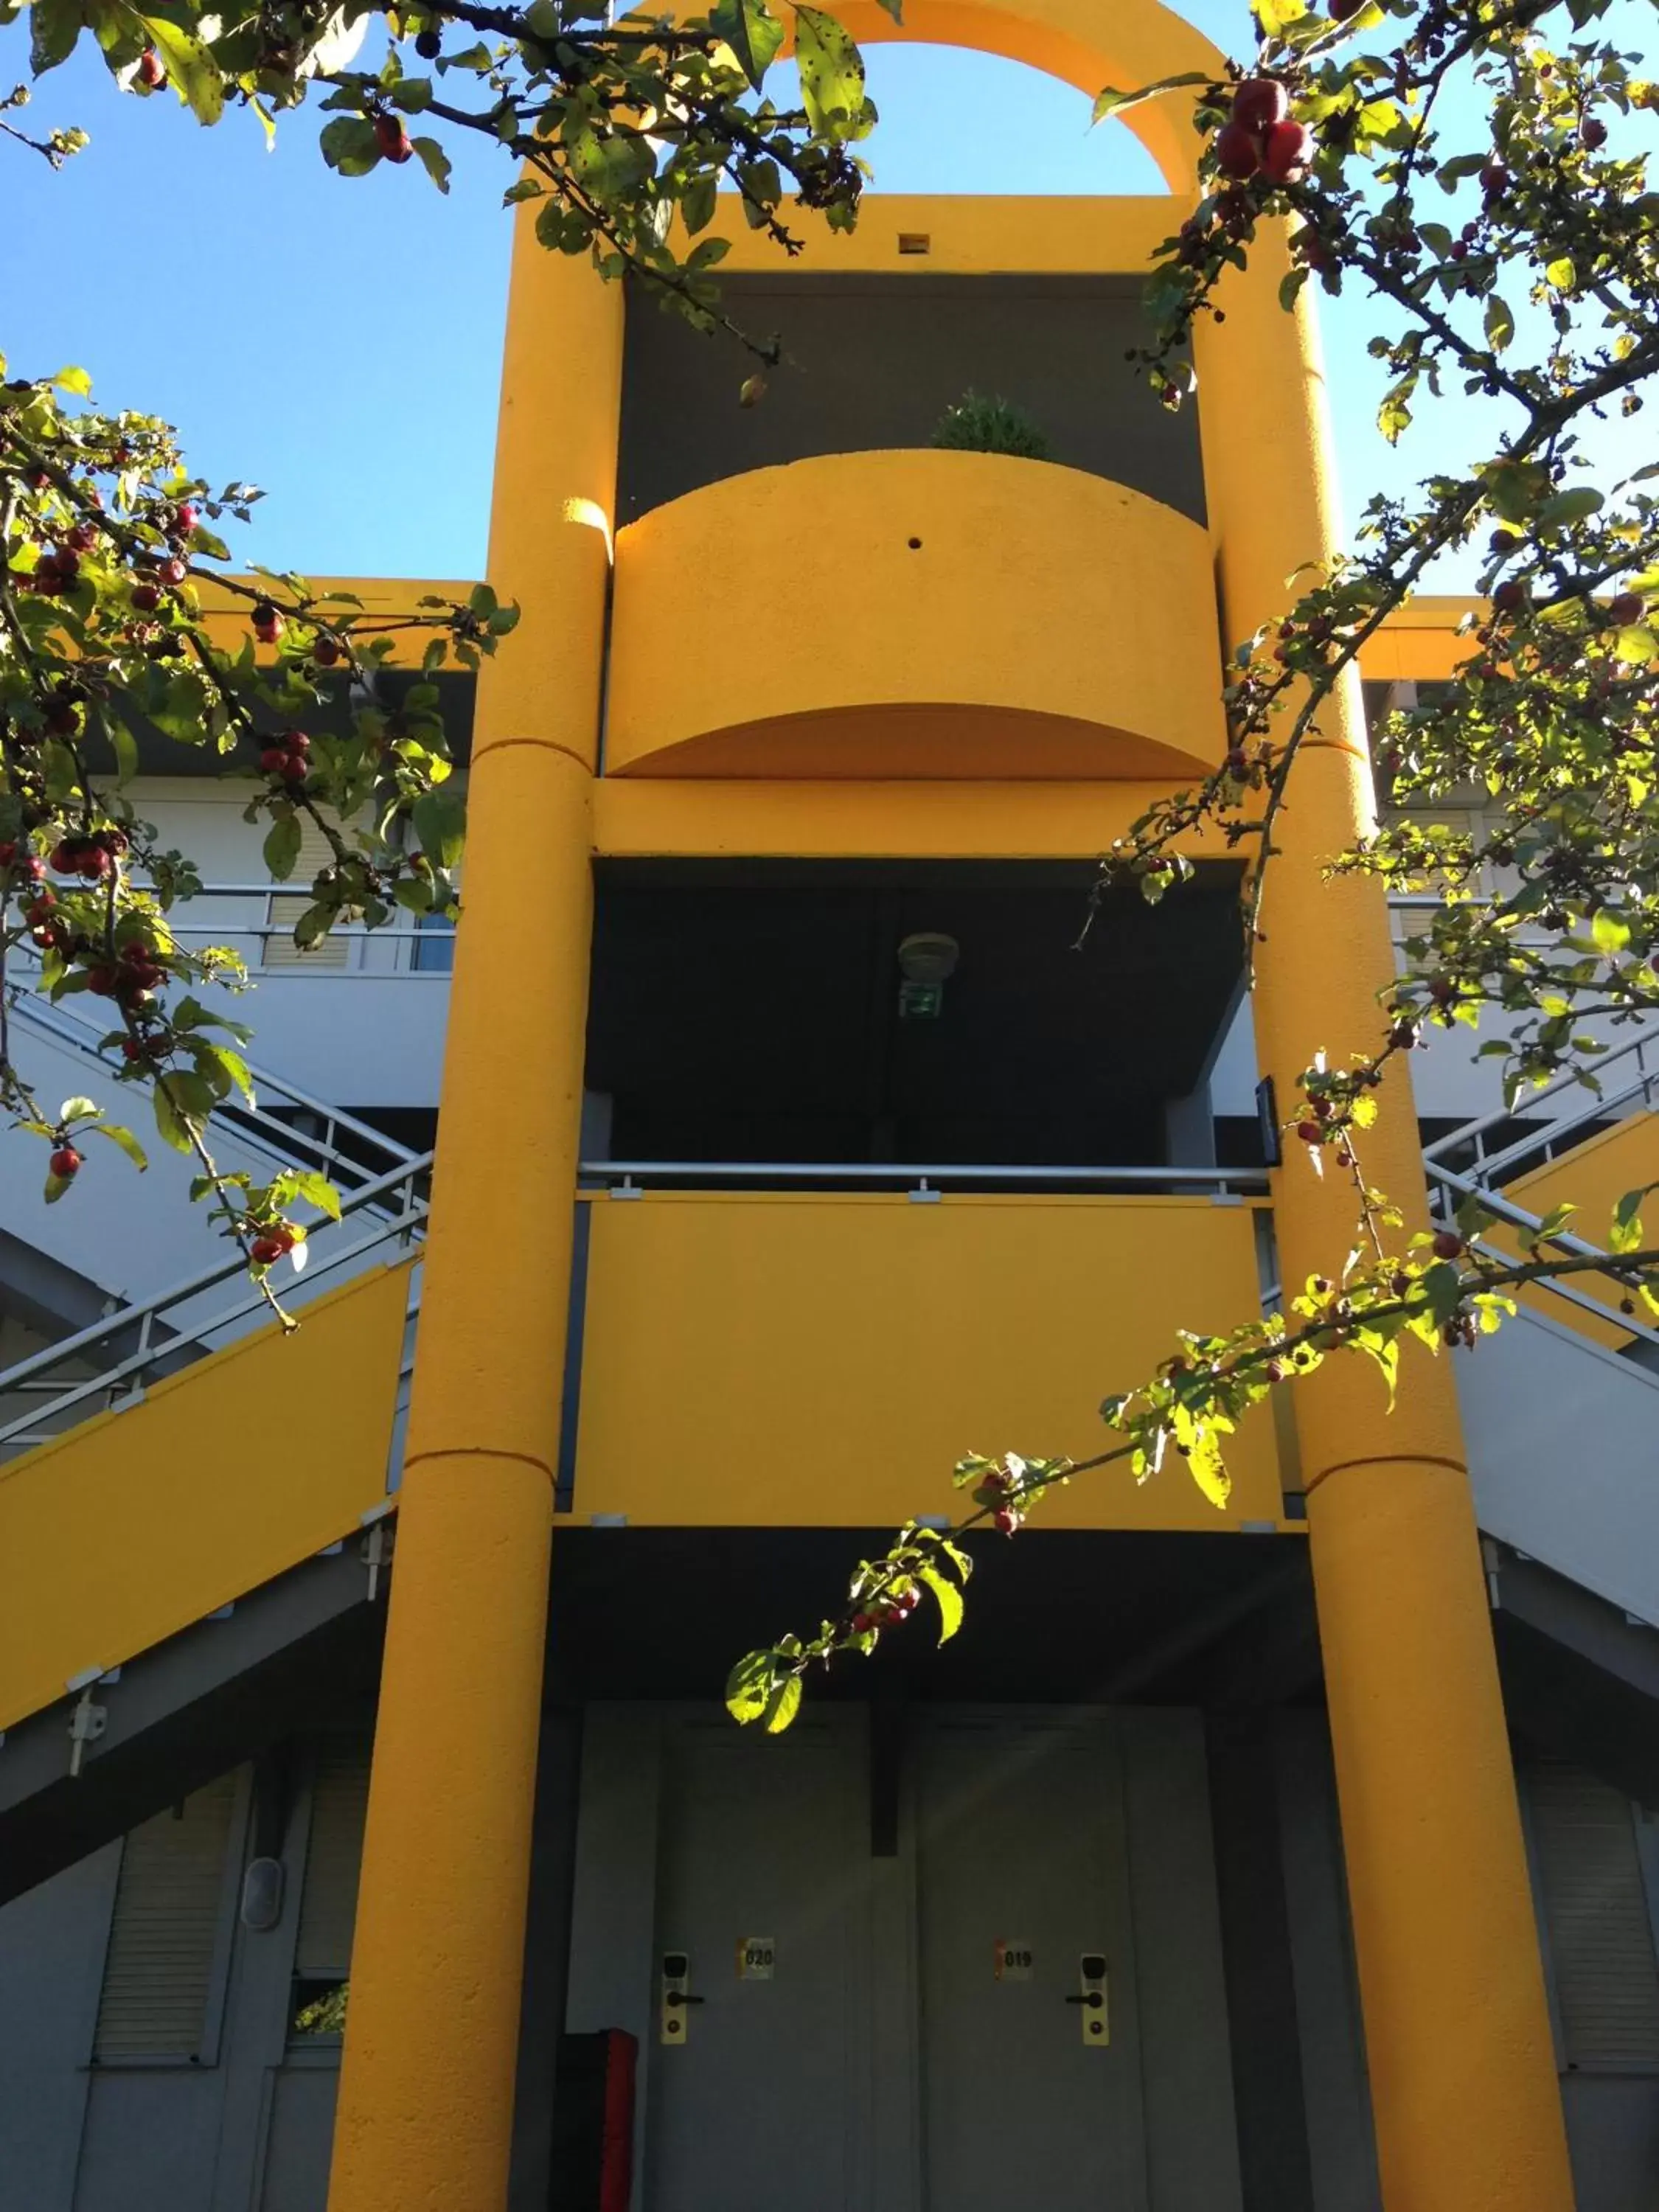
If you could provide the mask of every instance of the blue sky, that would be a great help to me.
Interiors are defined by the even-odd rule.
[[[100,404],[140,407],[175,422],[196,466],[216,482],[235,474],[267,489],[254,528],[234,535],[238,555],[317,572],[469,576],[483,573],[508,256],[505,162],[480,143],[458,146],[451,197],[441,199],[416,163],[342,180],[323,167],[313,111],[285,118],[270,155],[256,123],[237,116],[204,131],[167,94],[145,100],[118,96],[100,64],[84,52],[39,84],[26,122],[37,130],[76,121],[91,132],[92,145],[58,175],[24,151],[0,143],[6,220],[0,254],[0,340],[16,374],[38,374],[72,361],[90,369]],[[978,54],[880,45],[869,51],[871,88],[884,119],[868,148],[880,190],[1061,193],[1158,190],[1151,161],[1121,125],[1089,132],[1083,95],[1039,74]],[[1461,404],[1392,454],[1372,428],[1379,380],[1363,348],[1371,325],[1363,301],[1324,307],[1325,341],[1349,513],[1376,488],[1455,462],[1472,428]],[[1210,0],[1183,10],[1224,48],[1249,37],[1243,8]],[[23,24],[0,33],[0,83],[26,75]]]

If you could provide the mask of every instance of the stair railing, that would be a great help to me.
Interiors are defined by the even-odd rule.
[[[48,1439],[91,1412],[126,1407],[140,1401],[148,1382],[223,1346],[269,1316],[269,1307],[238,1252],[144,1300],[118,1305],[98,1321],[0,1373],[0,1416],[20,1400],[30,1400],[27,1409],[0,1421],[0,1456]],[[322,1221],[308,1235],[306,1273],[283,1282],[283,1304],[301,1310],[323,1285],[359,1268],[374,1254],[406,1250],[424,1235],[432,1154],[412,1158],[343,1196],[340,1222]]]
[[[1472,1152],[1466,1171],[1482,1186],[1509,1178],[1522,1163],[1545,1165],[1576,1144],[1587,1127],[1621,1117],[1637,1104],[1651,1109],[1659,1089],[1659,1035],[1645,1031],[1610,1049],[1590,1065],[1601,1090],[1589,1092],[1576,1073],[1560,1075],[1517,1103],[1517,1108],[1494,1110],[1438,1139],[1424,1149],[1426,1162],[1443,1164],[1463,1150]],[[1578,1093],[1585,1103],[1494,1149],[1488,1143],[1493,1132],[1513,1124],[1517,1112],[1543,1106],[1568,1092]],[[1620,1081],[1609,1089],[1601,1080],[1613,1068],[1620,1071]]]
[[[1542,1218],[1467,1176],[1456,1174],[1431,1159],[1425,1159],[1432,1211],[1449,1222],[1461,1200],[1472,1197],[1498,1220],[1518,1230],[1535,1231],[1542,1226]],[[1659,1351],[1659,1331],[1637,1316],[1623,1314],[1584,1289],[1577,1280],[1566,1278],[1541,1278],[1534,1287],[1634,1340]],[[1619,1260],[1602,1248],[1564,1230],[1540,1241],[1566,1255],[1595,1261],[1606,1271],[1617,1272]],[[1477,1239],[1480,1249],[1500,1261],[1512,1261],[1515,1255]]]
[[[264,1103],[231,1098],[218,1107],[218,1116],[285,1164],[318,1170],[344,1188],[356,1187],[406,1165],[418,1156],[411,1149],[353,1115],[314,1097],[267,1069],[250,1066],[256,1102],[278,1098],[294,1119],[270,1111]],[[64,1005],[54,1005],[21,983],[7,986],[8,1006],[21,1020],[113,1073],[118,1064],[100,1048],[98,1032]]]

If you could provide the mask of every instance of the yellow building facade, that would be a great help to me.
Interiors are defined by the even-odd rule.
[[[76,1740],[75,1784],[17,1791],[19,1893],[125,1832],[91,2063],[106,2172],[160,2124],[131,2084],[173,2044],[128,2045],[112,1964],[155,1855],[231,1822],[220,2011],[240,2020],[263,1970],[289,2022],[240,2088],[221,2036],[211,2204],[283,2212],[1620,2212],[1659,2178],[1659,1978],[1603,2006],[1618,2115],[1563,2125],[1578,1988],[1538,1918],[1566,1883],[1558,1767],[1516,1798],[1515,1692],[1494,1651],[1495,1525],[1524,1570],[1523,1528],[1472,1499],[1470,1411],[1445,1363],[1419,1362],[1391,1413],[1371,1376],[1330,1366],[1245,1424],[1223,1514],[1180,1475],[1079,1479],[1013,1543],[981,1546],[963,1636],[934,1656],[919,1624],[842,1668],[779,1742],[740,1737],[719,1707],[720,1675],[744,1647],[833,1610],[858,1554],[907,1517],[951,1514],[951,1465],[966,1449],[1091,1455],[1100,1397],[1151,1372],[1180,1328],[1224,1328],[1343,1255],[1351,1195],[1203,1102],[1246,991],[1233,854],[1196,838],[1194,883],[1157,908],[1109,896],[1077,948],[1097,857],[1150,802],[1218,763],[1225,659],[1339,538],[1317,335],[1306,298],[1282,311],[1274,240],[1194,337],[1195,404],[1166,416],[1125,367],[1147,263],[1195,192],[1192,139],[1173,103],[1134,110],[1167,196],[1093,202],[870,198],[852,236],[814,233],[791,264],[728,223],[727,307],[783,348],[763,404],[739,410],[736,361],[517,222],[489,572],[524,618],[479,678],[468,761],[469,842],[434,1158],[364,1185],[362,1256],[290,1344],[252,1334],[0,1469],[0,1720],[32,1760],[43,1713]],[[1265,1100],[1373,1042],[1396,953],[1381,891],[1323,871],[1374,817],[1359,680],[1300,760],[1269,881],[1249,1025]],[[1191,28],[1147,0],[1103,18],[1080,0],[916,0],[902,33],[873,5],[844,11],[854,30],[994,51],[1091,91],[1219,64]],[[370,1642],[307,1615],[311,1671],[251,1653],[203,1700],[185,1757],[161,1712],[100,1798],[101,1713],[228,1608],[252,1624],[343,1546],[369,1565]],[[277,1438],[253,1440],[248,1511],[191,1447],[194,1421],[276,1389],[324,1395],[342,1419],[296,1481]],[[968,388],[1007,392],[1050,434],[1051,461],[933,447],[930,426]],[[1425,1122],[1393,1072],[1367,1176],[1425,1218]],[[1451,673],[1450,611],[1390,628],[1364,671],[1382,688]],[[1624,1769],[1607,1828],[1627,1903],[1650,1852]],[[345,2039],[299,2041],[302,2003],[349,1975]],[[140,1579],[123,1571],[161,1516],[185,1534]],[[331,1720],[337,1688],[366,1747],[347,1783]],[[75,2212],[103,2212],[82,2106]],[[914,992],[922,941],[949,947],[942,997]],[[1613,1362],[1632,1345],[1605,1314],[1575,1324]],[[286,1928],[293,1967],[258,1966],[260,1942]]]
[[[471,928],[460,952],[394,1609],[382,1697],[332,2201],[348,2208],[500,2203],[505,2180],[559,1411],[544,1378],[562,1357],[566,1200],[578,1176],[590,865],[650,778],[650,853],[792,857],[823,783],[855,787],[834,858],[939,852],[934,783],[962,784],[988,852],[1006,785],[1023,786],[1030,847],[1083,858],[1108,827],[1225,749],[1217,703],[1224,644],[1278,612],[1291,574],[1336,543],[1316,341],[1305,311],[1281,313],[1271,248],[1196,348],[1205,523],[1084,471],[957,453],[861,449],[715,478],[616,529],[627,302],[582,269],[541,257],[524,228],[515,263],[490,573],[529,612],[510,653],[485,677],[471,777]],[[1455,1402],[1444,1376],[1425,1374],[1386,1423],[1361,1379],[1328,1373],[1296,1406],[1386,2200],[1406,2206],[1565,2206],[1571,2194]],[[1043,1209],[969,1196],[918,1267],[894,1249],[911,1227],[890,1202],[725,1196],[604,1213],[597,1262],[619,1341],[598,1346],[599,1509],[679,1522],[750,1523],[817,1509],[855,1524],[894,1517],[916,1455],[944,1463],[953,1406],[901,1370],[902,1402],[842,1421],[809,1396],[823,1346],[873,1381],[929,1310],[970,1373],[1002,1353],[1036,1404],[1085,1396],[1103,1266],[1130,1315],[1173,1318],[1188,1281],[1249,1297],[1249,1254],[1172,1210],[1073,1200]],[[1370,887],[1328,885],[1321,869],[1370,818],[1358,687],[1302,769],[1270,895],[1258,993],[1263,1071],[1287,1097],[1316,1052],[1362,1048],[1393,966],[1385,914]],[[1135,277],[1174,222],[1168,203],[1054,208],[875,201],[852,240],[817,240],[803,267],[830,282]],[[1096,87],[1212,63],[1175,17],[1137,9],[1110,51],[1086,9],[913,10],[908,34],[991,47]],[[1350,1233],[1348,1194],[1282,1172],[1272,1211],[1285,1279],[1317,1271]],[[1084,1346],[1036,1304],[976,1287],[1012,1279],[1095,1292]],[[1391,1191],[1420,1188],[1416,1132],[1403,1099],[1382,1127],[1373,1173]],[[1059,1516],[1107,1525],[1195,1518],[1193,1501],[1092,1498]],[[1156,107],[1146,135],[1177,196],[1192,188],[1190,152]],[[512,858],[529,820],[540,823],[552,905]],[[512,1010],[529,976],[544,1024],[527,1070]],[[769,1312],[769,1287],[799,1267],[814,1279],[805,1309]],[[468,1939],[434,1959],[410,1929],[461,1917]],[[495,1163],[504,1093],[520,1097],[509,1177]],[[648,1343],[661,1403],[638,1404],[637,1360]],[[473,2023],[460,2049],[428,2032],[449,2014]],[[731,231],[736,271],[762,252]]]

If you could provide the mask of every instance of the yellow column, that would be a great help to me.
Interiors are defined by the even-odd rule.
[[[1384,2202],[1389,2212],[1571,2212],[1572,2191],[1524,1851],[1450,1363],[1407,1352],[1400,1408],[1389,1417],[1378,1377],[1358,1360],[1334,1360],[1294,1390]],[[1229,642],[1237,642],[1297,596],[1291,573],[1336,545],[1336,507],[1316,327],[1305,304],[1291,318],[1276,305],[1283,247],[1254,256],[1250,279],[1224,287],[1225,327],[1200,326],[1196,346],[1200,427]],[[1259,1055],[1283,1109],[1294,1103],[1297,1077],[1322,1047],[1334,1063],[1376,1047],[1382,1021],[1376,996],[1394,975],[1385,900],[1370,883],[1322,881],[1322,866],[1369,826],[1373,805],[1357,678],[1298,758],[1270,867],[1255,1009]],[[1275,1225],[1286,1290],[1338,1267],[1353,1237],[1355,1195],[1330,1164],[1319,1180],[1293,1140],[1274,1183]],[[1421,1219],[1425,1190],[1411,1088],[1396,1060],[1361,1153],[1368,1178]]]
[[[607,565],[605,531],[614,492],[621,352],[621,289],[536,247],[527,228],[534,206],[520,214],[504,373],[489,578],[525,614],[481,681],[471,777],[464,927],[459,932],[414,1389],[379,1707],[329,2203],[334,2212],[498,2212],[506,2201],[580,1100],[591,923],[590,797],[597,739]]]

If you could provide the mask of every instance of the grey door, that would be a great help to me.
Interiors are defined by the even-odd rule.
[[[803,1717],[781,1741],[741,1735],[724,1717],[670,1729],[663,1778],[644,2203],[647,2212],[867,2212],[871,1984],[867,1769],[861,1716],[843,1711]],[[665,2006],[663,1960],[684,1963],[685,2006]]]
[[[1146,2212],[1146,2191],[1123,1802],[1118,1749],[1108,1720],[939,1714],[917,1717],[915,1757],[923,2160],[927,2212]],[[1066,2002],[1085,1993],[1085,1966],[1105,1966],[1099,2006]]]

